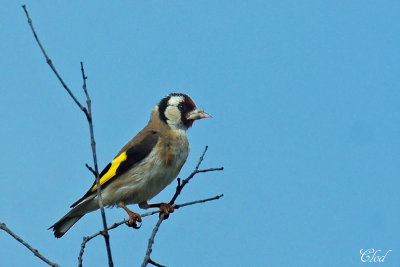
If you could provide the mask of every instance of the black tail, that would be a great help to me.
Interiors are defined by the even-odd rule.
[[[66,215],[52,226],[49,229],[53,228],[51,229],[54,231],[54,235],[56,238],[60,238],[61,237],[84,215],[72,216],[69,213]]]
[[[87,213],[92,211],[98,208],[98,202],[94,200],[94,197],[92,197],[84,200],[72,209],[63,217],[48,229],[52,229],[55,237],[59,238],[63,236],[77,221]]]

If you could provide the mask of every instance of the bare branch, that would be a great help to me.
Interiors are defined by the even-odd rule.
[[[204,157],[208,149],[208,145],[206,145],[204,150],[201,156],[200,157],[198,162],[195,168],[195,171],[198,170],[201,164],[204,159]]]
[[[86,96],[86,101],[87,107],[84,107],[78,100],[64,81],[58,72],[40,41],[26,7],[24,4],[22,7],[28,20],[29,25],[36,41],[40,48],[45,58],[47,63],[50,67],[64,88],[71,97],[76,104],[86,116],[89,126],[92,152],[94,164],[94,170],[90,170],[96,175],[97,193],[100,209],[102,219],[103,223],[104,231],[103,235],[105,240],[108,258],[109,266],[113,266],[111,250],[108,232],[107,229],[107,224],[105,212],[101,194],[101,189],[99,179],[99,174],[97,160],[96,148],[96,144],[94,136],[93,121],[93,117],[91,111],[91,100],[88,92],[86,83],[87,77],[84,70],[83,64],[81,61],[81,70],[83,82],[83,89]]]
[[[40,254],[38,250],[32,247],[26,242],[21,238],[9,229],[4,223],[0,222],[0,229],[4,230],[6,232],[23,245],[27,248],[36,256],[49,265],[55,267],[59,267],[59,265],[53,262],[52,262],[46,258],[41,254]]]
[[[81,249],[78,257],[78,266],[80,267],[84,266],[82,265],[83,259],[83,254],[86,244],[90,239],[87,237],[83,237],[83,241],[81,245]]]
[[[98,173],[96,173],[94,169],[86,163],[85,166],[95,177],[95,179],[98,175]]]
[[[81,67],[81,71],[83,83],[82,87],[84,91],[86,97],[87,111],[85,112],[88,121],[92,121],[91,102],[91,100],[88,92],[86,83],[87,77],[85,74],[83,63],[84,62],[80,62]]]
[[[195,174],[200,173],[202,173],[214,171],[220,171],[224,170],[224,167],[220,167],[216,168],[212,168],[197,170]]]
[[[161,224],[164,219],[165,215],[164,213],[161,213],[159,219],[156,224],[149,239],[148,244],[148,245],[144,260],[141,266],[142,267],[146,267],[150,260],[150,255],[152,251],[152,245],[154,244],[154,240],[157,233]]]
[[[179,178],[177,179],[178,183],[175,194],[172,198],[168,204],[173,205],[179,195],[184,187],[197,173],[213,171],[222,171],[224,167],[218,168],[212,168],[203,170],[199,170],[201,164],[204,158],[206,151],[207,153],[208,146],[206,146],[194,170],[189,176],[189,177],[185,179],[181,182]],[[155,237],[161,224],[164,219],[165,215],[164,213],[161,213],[158,221],[153,230],[148,242],[148,245],[144,259],[144,260],[141,266],[146,267],[148,263],[150,263],[151,259],[150,257],[152,250],[152,245],[153,247]],[[199,201],[201,202],[194,201],[192,204],[198,203],[202,203],[210,200]],[[212,199],[212,200],[217,199],[218,199],[224,195],[220,195]]]
[[[100,180],[97,160],[96,145],[94,135],[94,131],[92,118],[93,118],[91,110],[91,100],[88,92],[86,83],[87,77],[85,74],[83,63],[81,61],[81,70],[83,82],[83,89],[86,96],[87,110],[85,113],[88,121],[90,133],[92,153],[93,157],[94,167],[94,172],[96,175],[97,192],[98,200],[99,205],[102,219],[104,231],[102,235],[103,235],[105,240],[108,258],[109,266],[112,267],[113,263],[111,249],[109,236],[107,228],[107,222],[103,202],[102,198]]]
[[[82,266],[82,259],[86,245],[89,241],[100,235],[104,235],[103,234],[104,231],[100,231],[90,236],[84,237],[81,246],[80,252],[78,258],[78,266]],[[216,200],[224,196],[222,194],[210,198],[193,201],[180,204],[175,204],[172,206],[176,209],[177,209],[192,205],[203,203],[210,201]],[[125,220],[115,223],[106,229],[109,231],[118,227],[123,224],[127,223],[128,221],[126,218]],[[160,212],[159,210],[155,210],[153,211],[147,212],[140,215],[142,218],[156,214],[159,214]]]
[[[151,259],[149,259],[148,263],[149,263],[155,266],[160,267],[167,267],[156,262]]]
[[[77,99],[67,85],[59,74],[47,53],[41,43],[36,32],[31,19],[27,10],[26,5],[22,5],[22,7],[25,13],[28,20],[28,23],[31,29],[35,39],[41,50],[45,58],[47,63],[50,67],[64,88],[74,101],[76,104],[82,111],[86,113],[85,109],[82,105]]]
[[[176,210],[177,209],[191,205],[203,203],[215,200],[217,200],[223,197],[225,195],[221,194],[219,195],[217,195],[217,196],[205,199],[198,200],[185,203],[181,204],[176,204],[173,206]]]

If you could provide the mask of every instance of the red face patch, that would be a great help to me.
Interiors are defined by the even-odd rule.
[[[196,106],[192,99],[188,96],[186,95],[185,99],[185,103],[186,103],[191,106],[195,107]]]

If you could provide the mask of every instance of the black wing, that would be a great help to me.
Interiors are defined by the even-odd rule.
[[[106,166],[100,174],[100,184],[102,189],[103,189],[124,173],[133,167],[133,166],[147,157],[158,142],[160,134],[156,131],[150,131],[142,140],[130,147],[126,150],[121,152],[115,157],[113,161]],[[83,200],[89,196],[96,193],[97,188],[97,184],[95,180],[92,186],[85,195],[73,204],[72,203],[71,208],[76,206]]]

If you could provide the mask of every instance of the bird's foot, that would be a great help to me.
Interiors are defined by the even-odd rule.
[[[128,214],[129,218],[125,225],[127,225],[136,229],[139,229],[141,225],[139,225],[138,227],[137,222],[142,222],[142,220],[140,214],[134,212],[129,209],[125,204],[121,203],[119,203],[118,206],[119,206],[125,210]]]
[[[140,214],[134,212],[129,210],[127,212],[129,216],[129,218],[127,222],[126,223],[128,226],[133,228],[138,229],[141,227],[141,223],[139,226],[138,226],[137,222],[142,222],[142,220]]]
[[[167,219],[169,216],[169,214],[174,212],[174,208],[171,204],[165,203],[161,203],[159,204],[160,216],[162,215],[160,214],[164,214],[164,219]]]

